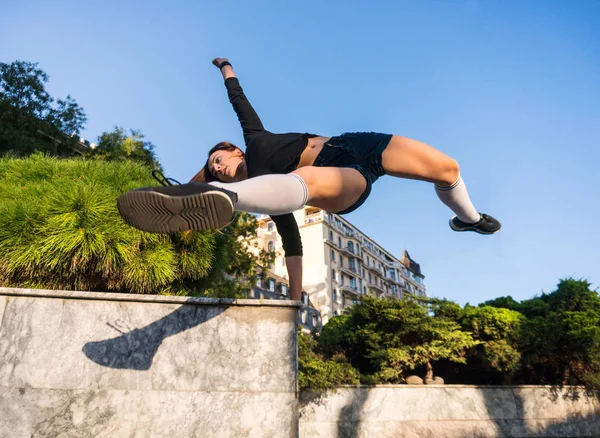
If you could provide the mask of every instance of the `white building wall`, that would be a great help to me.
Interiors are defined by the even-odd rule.
[[[379,297],[388,296],[400,299],[404,292],[409,292],[425,296],[425,288],[423,284],[417,284],[412,273],[396,258],[367,236],[340,217],[312,207],[307,208],[294,212],[300,231],[303,247],[303,285],[313,306],[320,311],[324,324],[333,316],[341,313],[350,306],[358,296],[365,293]],[[259,220],[259,231],[258,246],[267,249],[269,245],[278,251],[278,257],[271,269],[275,274],[284,278],[288,278],[281,241],[273,223],[267,215]],[[354,258],[356,272],[349,271],[349,258]],[[353,242],[355,254],[348,252],[347,247],[349,241]],[[350,275],[356,279],[354,288],[350,285]],[[395,272],[395,282],[389,274],[390,269]],[[368,269],[367,261],[376,269]],[[340,256],[343,256],[343,267],[340,262]],[[369,273],[372,279],[369,283]]]

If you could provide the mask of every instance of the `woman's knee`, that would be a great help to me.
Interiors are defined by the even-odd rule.
[[[438,179],[436,183],[444,185],[452,185],[459,178],[460,170],[458,162],[454,159],[450,157],[447,157],[442,164],[439,174]]]

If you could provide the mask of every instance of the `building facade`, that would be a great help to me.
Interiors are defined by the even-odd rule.
[[[402,298],[406,293],[426,297],[424,278],[418,263],[411,259],[406,250],[398,259],[342,217],[313,207],[306,207],[293,213],[299,225],[303,246],[303,285],[311,302],[320,312],[324,324],[333,316],[341,314],[362,295],[369,295],[381,298],[385,297]],[[287,271],[283,255],[282,244],[275,225],[269,216],[261,216],[258,220],[258,248],[276,250],[278,255],[270,270],[278,276],[287,279]]]

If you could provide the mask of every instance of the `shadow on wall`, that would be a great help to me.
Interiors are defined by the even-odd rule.
[[[321,407],[328,405],[325,411],[338,412],[336,397],[345,397],[341,400],[343,406],[339,411],[338,417],[336,421],[336,428],[332,438],[357,438],[361,436],[369,436],[368,432],[361,435],[361,423],[363,414],[363,410],[368,398],[370,389],[369,387],[352,387],[352,391],[337,392],[337,390],[318,391],[306,390],[302,390],[299,395],[300,413],[301,418],[305,409],[311,406]]]
[[[349,391],[327,392],[314,392],[304,391],[300,392],[301,413],[306,409],[315,409],[317,413],[306,411],[310,419],[306,429],[310,434],[321,427],[321,436],[330,436],[340,438],[353,438],[373,436],[395,436],[401,431],[405,433],[412,432],[417,436],[439,436],[456,437],[460,436],[511,437],[600,437],[600,400],[597,395],[583,392],[572,388],[565,390],[558,388],[546,390],[542,387],[522,387],[490,386],[479,388],[482,398],[473,397],[473,403],[464,403],[473,395],[472,388],[461,394],[461,388],[454,388],[448,393],[438,386],[426,396],[427,386],[412,387],[418,391],[424,391],[423,397],[409,397],[409,405],[402,405],[405,401],[394,388],[378,388],[378,391],[390,391],[389,394],[378,394],[367,408],[371,387],[353,388]],[[423,415],[411,415],[411,409],[440,409],[431,415],[431,421],[423,421]],[[407,415],[397,416],[389,409],[395,400],[397,412],[403,412]],[[333,429],[322,429],[328,423]],[[385,410],[384,419],[379,415]],[[456,399],[448,400],[448,396]]]
[[[512,387],[512,400],[502,400],[502,396],[495,396],[496,392],[506,391],[506,387],[498,386],[498,391],[494,391],[493,386],[481,390],[485,402],[489,419],[495,424],[498,436],[513,437],[593,437],[600,436],[600,393],[572,387],[564,388],[557,386],[549,387],[545,397],[540,397],[536,400],[532,397],[527,398],[522,395],[529,391],[539,391],[542,387],[534,389],[526,387]],[[556,405],[561,403],[561,398],[564,403],[582,402],[587,406],[586,413],[576,413],[564,419],[553,420],[551,416],[557,409]],[[570,408],[567,412],[573,412],[574,406]]]
[[[357,390],[351,392],[352,396],[347,404],[340,410],[340,416],[337,427],[337,438],[358,438],[360,433],[360,426],[363,409],[369,394],[369,388],[357,388]]]
[[[219,315],[226,310],[222,307],[209,307],[194,305],[183,305],[172,313],[140,329],[135,329],[125,332],[128,329],[122,321],[117,321],[113,324],[106,324],[123,334],[111,339],[86,343],[82,350],[89,359],[98,364],[106,367],[118,369],[148,370],[151,366],[155,355],[162,342],[167,338],[199,325]]]

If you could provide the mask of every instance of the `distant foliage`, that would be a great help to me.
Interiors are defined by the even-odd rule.
[[[467,305],[463,307],[444,299],[425,299],[381,300],[366,296],[345,314],[331,319],[324,327],[322,333],[311,340],[303,340],[302,355],[338,362],[343,358],[359,373],[361,382],[370,384],[385,383],[402,383],[409,373],[423,373],[425,378],[433,378],[433,370],[448,383],[584,385],[589,389],[600,389],[600,297],[586,280],[562,279],[554,292],[518,302],[508,296],[489,301],[477,307]],[[301,382],[306,385],[332,385],[334,380],[326,377],[330,373],[309,381],[305,376]],[[326,369],[326,365],[319,362],[313,369]]]
[[[155,147],[152,143],[146,140],[144,135],[138,130],[131,130],[128,134],[124,128],[116,126],[112,131],[102,133],[98,138],[98,142],[96,147],[88,151],[87,156],[93,158],[106,160],[110,161],[115,160],[123,160],[127,159],[137,161],[146,165],[152,168],[161,168],[154,151]]]
[[[0,63],[0,156],[8,152],[14,156],[25,156],[37,151],[43,152],[54,155],[60,155],[70,147],[70,143],[78,141],[78,137],[71,138],[71,134],[78,134],[83,128],[87,120],[84,111],[71,96],[67,95],[65,99],[55,99],[46,91],[45,86],[49,78],[47,74],[39,68],[37,63],[27,62],[18,60],[11,63]],[[54,138],[57,142],[49,139]]]

